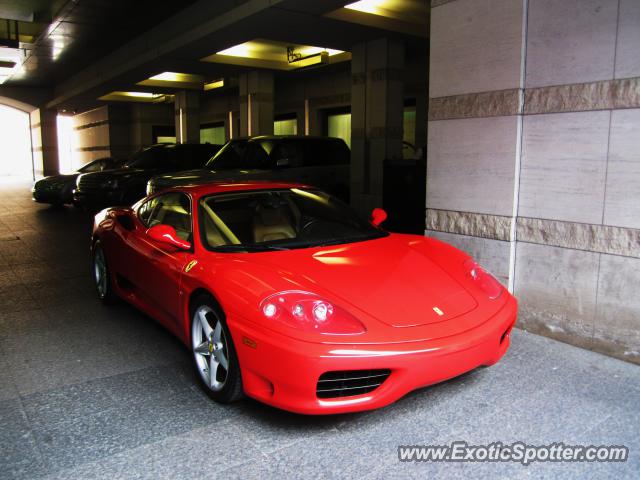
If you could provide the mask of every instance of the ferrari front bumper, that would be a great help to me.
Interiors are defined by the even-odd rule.
[[[266,331],[260,331],[230,319],[229,324],[240,363],[245,393],[260,401],[282,409],[305,414],[327,414],[351,412],[379,408],[392,403],[413,390],[452,378],[481,366],[488,366],[497,362],[509,348],[509,334],[517,317],[517,301],[511,296],[509,301],[492,317],[477,328],[455,336],[428,341],[373,345],[353,344],[320,344],[298,341]],[[334,398],[318,398],[316,391],[319,377],[326,372],[356,371],[390,370],[390,374],[381,385],[368,393]]]

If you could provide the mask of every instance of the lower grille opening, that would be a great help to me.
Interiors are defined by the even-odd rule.
[[[379,387],[388,377],[391,371],[388,369],[378,369],[376,370],[364,370],[338,371],[326,372],[320,376],[317,385],[317,398],[336,398],[360,395],[368,393]]]

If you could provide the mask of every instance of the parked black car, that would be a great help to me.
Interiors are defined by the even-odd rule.
[[[249,138],[231,139],[203,168],[194,170],[156,176],[150,180],[147,186],[147,194],[171,187],[207,183],[214,181],[236,181],[240,182],[250,180],[295,181],[316,186],[347,201],[349,200],[350,170],[350,150],[344,141],[338,138],[303,136],[260,136]]]
[[[200,168],[221,149],[222,145],[202,144],[157,144],[143,149],[135,155],[120,168],[109,171],[83,174],[78,177],[73,195],[74,202],[83,207],[90,208],[98,208],[121,205],[129,205],[144,197],[148,180],[155,175],[189,169]]]
[[[73,189],[75,188],[77,177],[81,174],[95,172],[100,172],[116,168],[122,165],[123,161],[112,157],[105,157],[91,161],[72,174],[49,176],[36,181],[32,189],[32,196],[34,201],[41,203],[46,203],[58,206],[58,205],[69,204],[73,203]]]

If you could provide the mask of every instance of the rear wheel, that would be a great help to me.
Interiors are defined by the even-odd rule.
[[[195,300],[191,309],[191,343],[194,366],[201,387],[209,397],[220,403],[230,403],[242,398],[242,384],[239,365],[230,333],[226,324],[222,310],[210,296],[204,294]]]
[[[106,258],[101,242],[97,240],[94,245],[92,259],[92,271],[97,292],[99,298],[103,304],[108,305],[113,304],[114,296],[111,284],[110,273],[108,269]]]

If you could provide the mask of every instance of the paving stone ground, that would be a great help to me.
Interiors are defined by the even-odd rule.
[[[232,406],[218,406],[199,392],[189,367],[189,352],[173,337],[145,315],[122,303],[106,309],[96,299],[88,268],[88,237],[92,218],[72,208],[54,209],[31,202],[28,183],[3,181],[0,190],[0,479],[73,479],[78,478],[131,479],[232,478],[492,478],[640,478],[640,367],[518,330],[513,332],[512,347],[500,364],[413,393],[389,407],[374,412],[324,417],[308,417],[282,412],[246,399]],[[514,463],[399,463],[397,445],[416,444],[448,444],[458,439],[474,444],[524,442],[530,444],[621,444],[630,447],[630,459],[625,463],[543,463],[526,466]]]

